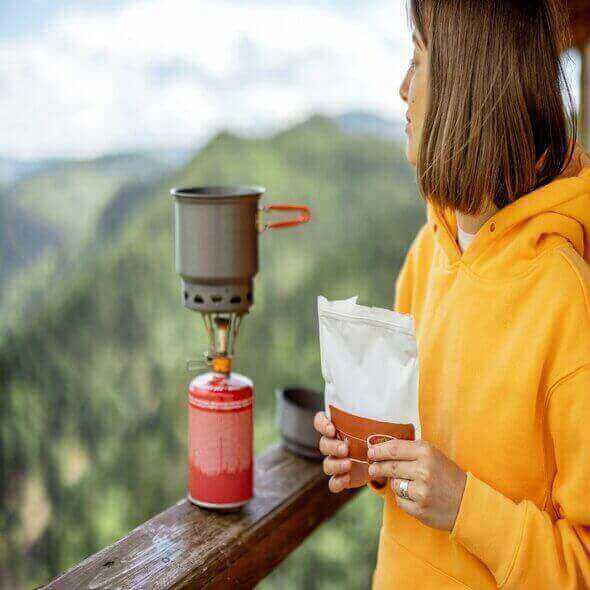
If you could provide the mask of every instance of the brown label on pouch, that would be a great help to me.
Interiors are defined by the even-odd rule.
[[[415,432],[413,424],[398,424],[365,418],[341,410],[332,405],[329,405],[331,420],[336,430],[336,438],[348,442],[349,450],[349,458],[368,463],[367,450],[367,437],[373,435],[384,435],[406,440],[415,440]],[[381,440],[376,436],[372,438],[372,444],[378,444]]]

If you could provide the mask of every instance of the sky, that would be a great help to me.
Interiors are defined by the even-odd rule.
[[[397,92],[411,55],[411,45],[403,0],[89,0],[0,0],[0,154],[12,158],[91,157],[115,151],[199,146],[223,128],[242,134],[266,134],[290,125],[318,112],[333,116],[351,110],[370,111],[388,118],[402,118],[406,109]],[[577,64],[573,64],[570,77],[577,92]]]

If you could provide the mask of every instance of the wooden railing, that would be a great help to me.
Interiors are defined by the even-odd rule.
[[[329,518],[344,504],[353,498],[358,489],[335,494],[330,492],[320,463],[295,456],[277,443],[255,459],[255,497],[239,512],[222,514],[196,507],[183,500],[135,529],[125,537],[73,567],[44,587],[48,589],[105,590],[118,588],[127,590],[144,589],[211,589],[222,588],[241,589],[251,588],[271,571],[325,520]]]

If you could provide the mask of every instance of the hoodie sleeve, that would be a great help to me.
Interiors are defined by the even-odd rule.
[[[590,426],[590,363],[574,371],[557,383],[549,393],[546,417],[555,453],[557,469],[550,499],[558,516],[556,520],[529,500],[514,502],[469,472],[466,486],[451,537],[482,561],[491,570],[499,587],[508,590],[535,590],[539,588],[557,588],[564,590],[590,588]]]

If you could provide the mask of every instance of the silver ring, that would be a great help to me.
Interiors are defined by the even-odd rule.
[[[403,498],[408,499],[410,499],[409,496],[408,492],[409,488],[410,480],[406,479],[402,479],[399,486],[399,490],[398,495]]]

